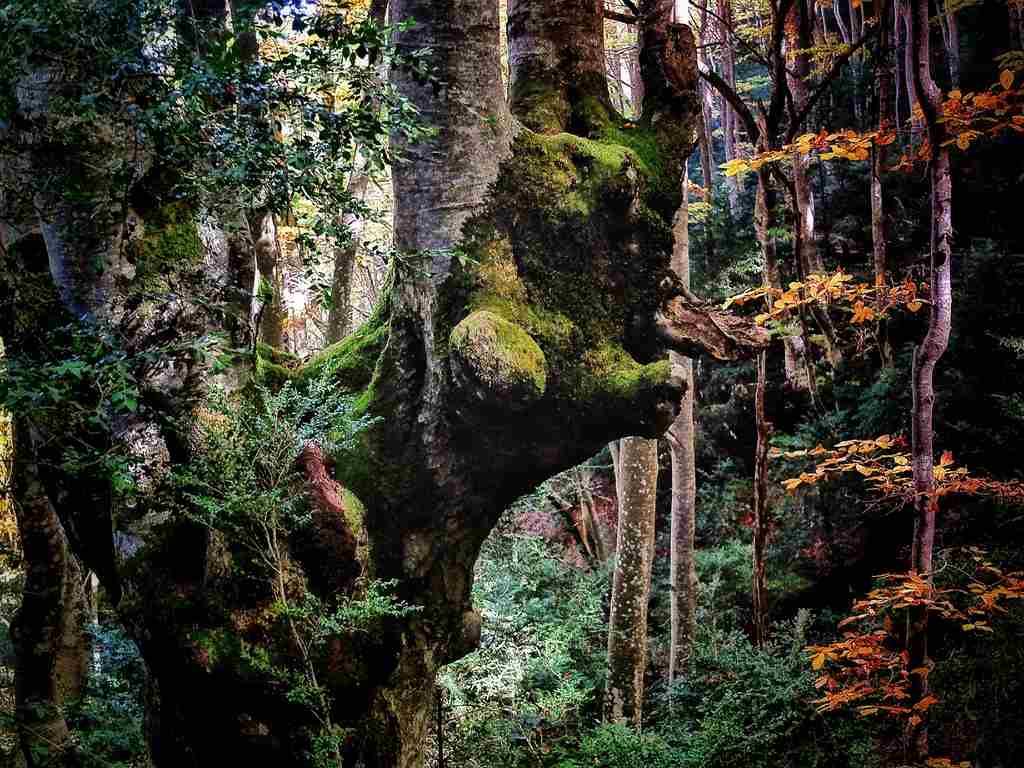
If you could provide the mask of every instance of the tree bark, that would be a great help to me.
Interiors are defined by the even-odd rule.
[[[658,473],[657,441],[633,437],[623,439],[620,446],[621,455],[622,493],[620,497],[616,565],[614,570],[609,621],[607,678],[604,702],[604,718],[606,722],[627,723],[639,729],[643,712],[644,674],[647,662],[647,608],[650,591],[655,525],[656,490]]]
[[[61,706],[82,694],[91,650],[85,628],[87,616],[82,570],[69,546],[61,523],[44,487],[28,425],[19,419],[15,429],[14,504],[26,570],[22,602],[11,624],[11,636],[16,655],[15,686],[17,724],[22,751],[28,767],[70,764],[73,749]]]
[[[326,345],[331,345],[341,340],[350,332],[352,324],[352,301],[353,279],[359,248],[358,238],[361,232],[360,219],[358,215],[346,211],[340,218],[340,222],[350,240],[341,246],[336,247],[332,280],[331,296],[332,302],[329,312],[325,341]],[[370,178],[366,167],[357,167],[352,170],[348,185],[348,193],[354,199],[361,199],[365,196]]]
[[[915,351],[913,371],[912,458],[915,499],[915,518],[911,570],[932,580],[932,557],[938,502],[935,492],[933,443],[934,371],[948,344],[951,326],[952,191],[949,152],[945,145],[946,131],[941,121],[942,95],[932,76],[929,34],[929,0],[912,0],[908,15],[910,48],[913,56],[912,78],[916,98],[921,107],[931,149],[929,175],[931,188],[930,289],[930,315],[927,333]],[[928,654],[928,610],[912,609],[907,641],[910,669],[929,668],[931,664]],[[924,760],[928,754],[928,729],[927,712],[922,712],[922,722],[916,727],[908,727],[908,745],[914,758]],[[928,675],[912,674],[911,704],[921,700],[928,692]]]
[[[718,0],[718,10],[720,33],[720,40],[722,44],[722,77],[731,89],[735,92],[735,64],[734,53],[730,40],[732,33],[732,10],[729,0]],[[724,97],[721,101],[721,125],[723,133],[723,144],[726,163],[736,158],[736,128],[737,120],[733,107]],[[740,185],[738,175],[726,179],[728,200],[731,212],[735,217],[738,212]]]
[[[282,262],[280,245],[278,241],[276,221],[273,213],[265,210],[255,212],[247,216],[256,265],[258,270],[258,289],[257,294],[259,306],[257,310],[259,340],[273,348],[282,348],[284,344],[284,327],[287,316],[284,300],[284,266]]]
[[[885,368],[892,368],[894,364],[893,352],[888,334],[888,322],[883,315],[887,282],[887,231],[883,181],[887,159],[886,146],[875,142],[872,148],[871,185],[870,190],[874,277],[877,294],[876,307],[879,316],[876,322],[876,335],[881,365]],[[875,23],[879,26],[878,59],[876,66],[876,96],[878,107],[878,124],[880,132],[893,129],[892,58],[889,42],[888,25],[888,6],[884,3],[878,3],[875,10]]]
[[[598,127],[592,123],[595,114],[586,100],[595,99],[599,105],[610,107],[605,59],[603,4],[600,0],[552,0],[542,3],[529,0],[509,0],[508,11],[509,63],[511,79],[511,108],[528,128],[543,133],[557,133],[565,129],[586,136]]]
[[[817,244],[815,218],[815,203],[805,155],[796,155],[793,160],[793,184],[795,191],[795,203],[796,225],[800,230],[798,258],[804,274],[823,273],[824,268]],[[811,47],[810,20],[806,14],[806,7],[798,1],[791,7],[791,21],[787,24],[786,45],[790,52],[791,66],[787,71],[786,80],[791,93],[794,107],[798,114],[803,113],[810,97],[809,79],[811,71],[808,51]],[[796,129],[802,130],[804,125]]]
[[[757,380],[755,394],[755,424],[757,437],[754,461],[752,586],[754,637],[755,645],[762,646],[767,642],[769,629],[768,620],[766,566],[767,545],[770,534],[770,519],[767,501],[768,487],[768,455],[771,427],[765,416],[766,353],[760,353],[757,363]]]
[[[684,670],[689,657],[696,626],[697,579],[694,546],[696,508],[695,431],[694,416],[695,386],[692,358],[670,352],[670,363],[674,376],[680,380],[685,388],[678,415],[667,433],[671,462],[671,513],[669,590],[670,594],[670,638],[668,679],[671,685],[679,671]],[[690,282],[687,175],[684,171],[682,203],[676,217],[674,228],[673,268],[683,285],[689,290]]]
[[[571,91],[569,115],[586,113],[590,137],[519,130],[512,153],[499,67],[497,6],[480,0],[407,0],[392,7],[393,19],[418,21],[395,32],[401,50],[428,51],[435,82],[419,84],[408,71],[393,71],[392,81],[436,132],[416,145],[393,142],[406,161],[395,167],[397,265],[394,285],[366,324],[331,354],[290,375],[300,387],[332,363],[338,387],[353,394],[370,423],[336,472],[362,525],[361,572],[371,578],[395,580],[397,596],[422,609],[408,620],[389,622],[372,635],[335,637],[317,673],[332,692],[331,721],[359,735],[349,760],[383,768],[420,766],[436,670],[478,643],[481,622],[470,601],[474,564],[481,544],[505,506],[543,480],[591,456],[603,445],[626,434],[655,439],[674,421],[682,392],[667,363],[667,349],[737,360],[767,346],[765,331],[691,297],[671,271],[670,223],[683,162],[691,148],[699,105],[693,40],[684,26],[670,26],[647,35],[641,65],[649,102],[630,135],[659,148],[659,169],[644,167],[631,149],[597,133],[622,123],[597,95]],[[236,638],[239,622],[256,615],[272,624],[272,594],[253,594],[253,580],[222,556],[225,543],[185,518],[166,514],[166,495],[141,493],[131,509],[85,487],[54,470],[49,497],[75,551],[100,578],[145,657],[154,686],[147,720],[155,763],[162,768],[269,759],[284,768],[298,764],[311,714],[290,700],[275,681],[258,677],[238,654],[210,652],[210,638]],[[142,380],[145,408],[109,440],[130,442],[143,433],[146,482],[158,484],[169,466],[188,464],[197,449],[190,431],[211,381],[191,355],[166,365],[182,376]],[[209,326],[156,312],[152,324],[173,338],[194,339],[209,333]],[[319,534],[329,532],[337,494],[320,465],[312,467],[323,501]],[[297,585],[330,602],[338,593],[317,588],[317,572],[292,551]],[[96,306],[134,349],[151,349],[144,328],[118,325],[108,303]],[[351,566],[351,542],[339,532],[324,572]],[[289,658],[290,645],[269,633],[252,641],[272,658]],[[203,252],[201,261],[222,269],[228,254]],[[23,332],[11,346],[22,353],[34,340]],[[96,285],[85,280],[81,295],[102,296]],[[11,319],[2,311],[0,325],[6,341]],[[53,451],[69,437],[54,428]],[[266,733],[258,738],[243,724],[254,722]]]

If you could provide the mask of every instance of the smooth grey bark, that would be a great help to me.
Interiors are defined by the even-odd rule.
[[[671,490],[670,563],[669,589],[670,593],[670,635],[668,679],[671,684],[679,671],[685,669],[696,628],[697,580],[694,543],[696,511],[695,430],[694,416],[695,384],[692,358],[669,352],[673,375],[681,380],[684,390],[678,415],[666,434],[671,458]],[[682,200],[674,225],[673,269],[687,290],[690,285],[690,259],[689,252],[687,175],[684,171]]]
[[[890,369],[894,364],[893,351],[888,335],[888,322],[883,316],[885,298],[883,293],[887,287],[887,227],[884,192],[884,177],[888,153],[885,145],[876,143],[872,146],[870,195],[873,261],[875,284],[877,294],[876,309],[879,315],[876,324],[876,335],[881,365]],[[876,64],[876,85],[875,90],[878,107],[878,127],[882,131],[895,129],[893,121],[892,54],[890,47],[888,21],[889,5],[883,2],[875,5],[875,22],[879,28],[878,54],[879,60]]]
[[[549,0],[543,3],[532,0],[511,0],[508,4],[508,28],[511,107],[527,127],[540,132],[556,133],[573,125],[571,132],[586,133],[591,129],[585,96],[610,106],[605,60],[603,0]]]
[[[325,340],[327,345],[338,342],[348,334],[352,325],[353,298],[352,300],[353,280],[358,254],[359,244],[358,240],[361,230],[359,217],[352,213],[347,212],[342,215],[340,223],[351,239],[335,249],[335,254],[331,294],[332,302],[329,312]],[[363,167],[357,167],[352,170],[347,189],[350,196],[360,199],[364,197],[370,181],[369,172]]]
[[[929,174],[931,190],[930,285],[930,312],[928,329],[913,358],[912,466],[915,498],[914,531],[910,569],[932,581],[932,558],[938,503],[935,493],[933,412],[935,397],[933,380],[936,365],[947,348],[951,329],[952,190],[949,149],[945,146],[947,133],[942,121],[942,93],[933,78],[929,34],[929,0],[909,0],[909,40],[914,66],[910,73],[916,98],[921,107],[931,151]],[[932,665],[928,655],[928,608],[911,609],[907,640],[909,669],[928,668]],[[928,712],[922,712],[922,721],[916,726],[908,725],[908,745],[913,756],[922,761],[928,757]],[[912,674],[911,679],[911,705],[928,694],[928,675]]]
[[[605,722],[626,723],[638,728],[642,723],[644,678],[648,655],[647,646],[647,608],[650,591],[655,525],[656,492],[658,473],[657,441],[636,437],[622,439],[620,447],[621,494],[619,498],[619,513],[616,562],[613,578],[608,634],[608,662],[604,703]]]

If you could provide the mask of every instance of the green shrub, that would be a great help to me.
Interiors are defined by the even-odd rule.
[[[753,646],[745,635],[737,631],[725,632],[701,625],[688,671],[661,699],[652,701],[650,730],[659,735],[672,750],[677,768],[867,768],[879,764],[869,721],[856,721],[850,716],[831,716],[826,720],[816,714],[812,700],[817,697],[813,684],[814,676],[802,650],[807,614],[802,614],[793,624],[777,627],[776,639],[761,650]]]
[[[540,764],[556,742],[593,717],[604,672],[606,633],[602,603],[609,579],[607,570],[583,571],[563,562],[544,539],[496,533],[486,544],[477,566],[474,600],[484,619],[480,649],[445,668],[440,677],[453,714],[446,736],[450,749],[450,765],[485,768]]]

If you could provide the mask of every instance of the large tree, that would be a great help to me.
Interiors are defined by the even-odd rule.
[[[165,481],[168,464],[189,466],[203,447],[194,437],[201,401],[216,373],[192,343],[224,322],[199,290],[232,293],[228,248],[192,206],[161,196],[172,170],[137,152],[137,134],[116,125],[83,143],[33,144],[36,136],[60,137],[66,127],[47,100],[73,89],[83,51],[69,51],[67,69],[27,66],[22,80],[38,86],[15,93],[21,152],[7,170],[23,179],[60,179],[103,194],[87,198],[38,193],[5,257],[2,334],[14,359],[29,359],[49,307],[74,329],[117,341],[134,361],[140,406],[119,411],[113,430],[89,437],[97,451],[129,446],[147,457],[135,467],[136,493],[126,500],[99,469],[71,477],[60,455],[74,436],[53,419],[41,448],[19,460],[18,473],[45,462],[45,491],[72,548],[98,576],[139,645],[151,673],[150,741],[157,766],[204,766],[256,757],[297,765],[309,713],[252,659],[294,656],[294,642],[274,630],[274,595],[308,592],[327,602],[355,589],[352,573],[395,582],[397,595],[422,608],[413,618],[384,624],[372,635],[338,635],[312,660],[334,703],[329,722],[351,730],[345,759],[380,766],[421,765],[436,670],[476,646],[481,623],[470,598],[476,553],[503,509],[516,497],[622,435],[658,436],[671,424],[680,403],[680,382],[672,377],[665,350],[732,360],[766,344],[763,332],[697,301],[671,271],[672,217],[678,205],[680,169],[691,147],[698,108],[693,39],[684,25],[656,24],[643,40],[644,115],[629,126],[613,111],[590,49],[556,28],[555,21],[599,28],[602,7],[592,1],[546,0],[510,14],[513,94],[510,114],[501,87],[497,4],[480,0],[398,0],[391,18],[418,22],[394,33],[398,52],[428,51],[434,77],[396,66],[392,81],[435,132],[420,144],[394,139],[405,160],[394,168],[396,258],[391,289],[365,325],[300,369],[286,370],[261,357],[253,372],[271,384],[290,378],[299,388],[329,369],[336,388],[356,394],[357,414],[370,420],[353,453],[335,467],[345,495],[306,461],[306,475],[313,487],[315,547],[286,542],[291,587],[255,589],[224,534],[195,523],[181,488]],[[129,261],[140,249],[173,260],[154,274]],[[143,278],[162,290],[130,303]],[[56,156],[74,171],[73,180],[54,166]],[[29,277],[43,292],[28,299]],[[352,540],[363,543],[353,564]]]

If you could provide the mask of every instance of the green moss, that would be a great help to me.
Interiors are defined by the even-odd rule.
[[[606,343],[585,354],[574,378],[575,394],[584,400],[604,399],[635,400],[642,392],[668,383],[670,375],[670,366],[667,359],[644,365],[637,362],[618,344]]]
[[[542,396],[546,387],[547,373],[544,353],[530,335],[519,326],[490,311],[476,311],[462,320],[450,334],[451,347],[457,358],[479,383],[498,395],[524,401],[532,401]]]
[[[539,133],[557,133],[565,128],[570,116],[571,108],[564,90],[553,85],[549,78],[539,78],[519,77],[514,84],[511,96],[512,103],[516,105],[516,114],[526,127]]]
[[[390,329],[387,302],[382,302],[367,321],[347,337],[323,350],[312,358],[302,369],[301,380],[307,380],[321,376],[327,370],[341,388],[347,391],[354,391],[369,386],[376,362],[387,340]]]
[[[146,292],[160,292],[168,290],[170,277],[201,267],[203,260],[204,248],[192,211],[180,204],[170,204],[157,209],[149,214],[145,223],[142,237],[136,242],[135,261],[135,286]]]
[[[368,563],[367,538],[365,527],[366,510],[361,500],[349,488],[343,488],[342,499],[345,516],[351,530],[357,542],[357,559],[364,564]]]

